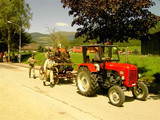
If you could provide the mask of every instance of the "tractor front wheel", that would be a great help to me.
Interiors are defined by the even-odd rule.
[[[113,86],[109,89],[108,94],[108,96],[111,103],[112,104],[116,106],[122,106],[123,102],[124,104],[125,98],[124,93],[120,87],[118,86]]]
[[[148,94],[148,89],[146,85],[142,82],[139,82],[138,85],[139,86],[137,86],[132,89],[132,93],[134,97],[135,98],[139,100],[143,100],[141,101],[145,100]]]

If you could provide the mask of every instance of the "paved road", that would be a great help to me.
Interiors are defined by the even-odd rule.
[[[105,93],[100,90],[96,93],[98,94],[94,97],[85,97],[77,93],[76,87],[74,83],[70,84],[66,81],[60,81],[61,83],[60,85],[56,85],[53,89],[48,86],[43,86],[41,81],[38,77],[38,69],[36,72],[37,78],[35,79],[31,78],[30,80],[28,77],[28,68],[26,67],[16,66],[19,64],[12,64],[0,63],[0,120],[136,120],[160,120],[160,95],[154,95],[150,94],[147,98],[147,101],[140,101],[133,99],[131,92],[125,92],[126,98],[125,102],[122,107],[116,107],[110,104],[108,98]]]

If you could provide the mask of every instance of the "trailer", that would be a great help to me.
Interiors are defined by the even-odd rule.
[[[73,70],[72,65],[76,65],[76,63],[58,63],[58,65],[57,66],[53,66],[51,69],[53,70],[54,78],[54,84],[58,84],[59,83],[59,79],[64,79],[71,83],[72,83],[74,79],[72,78],[74,78],[74,74],[72,72]],[[46,79],[46,74],[42,65],[39,70],[39,74],[40,80],[44,81],[42,80]],[[59,70],[60,66],[64,68],[60,70],[60,68]],[[49,78],[46,80],[49,81]]]

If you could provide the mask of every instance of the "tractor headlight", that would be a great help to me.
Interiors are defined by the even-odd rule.
[[[94,64],[97,71],[100,71],[100,65],[98,64]]]
[[[120,74],[123,75],[125,73],[122,71],[120,71]]]
[[[142,75],[140,74],[138,74],[138,76],[140,79]]]
[[[125,76],[120,77],[123,79],[121,80],[125,80]]]

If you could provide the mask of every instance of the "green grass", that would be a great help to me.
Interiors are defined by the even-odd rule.
[[[141,54],[141,46],[131,46],[133,47],[128,47],[127,51],[128,50],[129,51],[134,51],[136,48]],[[124,49],[126,51],[126,47],[117,47],[122,51]]]
[[[27,53],[23,54],[25,53],[21,54],[24,56],[22,56],[23,58],[22,62],[26,64],[28,64],[28,58],[31,57],[31,54],[34,54],[35,59],[39,61],[36,63],[36,65],[41,66],[43,66],[45,61],[45,53]]]
[[[138,68],[139,73],[143,74],[142,75],[141,81],[144,81],[147,85],[150,93],[159,94],[160,92],[160,67],[159,69],[160,63],[160,56],[152,56],[134,55],[128,55],[128,62],[129,64],[133,64],[137,66]],[[71,57],[71,61],[74,63],[81,63],[83,62],[83,58],[82,53],[70,53]],[[46,53],[34,53],[35,55],[35,59],[39,60],[38,61],[36,64],[37,65],[44,65],[45,58],[44,55]],[[23,63],[27,63],[28,64],[27,60],[31,55],[31,53],[27,53],[23,54]],[[126,55],[120,55],[120,62],[118,63],[126,63]],[[79,65],[75,65],[73,66],[74,70],[77,70],[78,66]],[[93,54],[90,56],[94,56],[94,54]]]
[[[154,79],[160,79],[160,78],[157,78],[160,76],[160,57],[158,56],[154,56],[148,55],[150,56],[136,55],[128,55],[127,59],[129,64],[133,64],[137,66],[138,68],[139,73],[141,73],[142,77],[151,77],[152,79],[156,78]],[[83,57],[82,53],[70,53],[71,57],[71,62],[74,63],[82,63],[83,61]],[[35,59],[36,59],[39,61],[35,64],[38,65],[43,65],[45,60],[44,54],[46,53],[34,53],[35,55]],[[126,63],[126,55],[120,55],[120,59],[119,63]],[[25,63],[29,63],[27,61],[28,59],[31,55],[31,53],[27,54],[29,55],[25,54],[25,58],[23,58],[23,62]],[[74,65],[74,70],[77,70],[78,66],[79,65]],[[93,53],[92,56],[94,55]],[[158,77],[156,77],[157,75]]]
[[[160,75],[160,67],[159,69],[160,63],[160,57],[158,56],[151,56],[135,55],[128,55],[127,60],[128,58],[128,63],[136,65],[138,67],[139,73],[141,73],[144,78],[144,76],[148,76],[152,77],[159,73]],[[125,63],[126,61],[126,56],[124,55],[120,55],[120,60],[121,58],[120,62]]]

